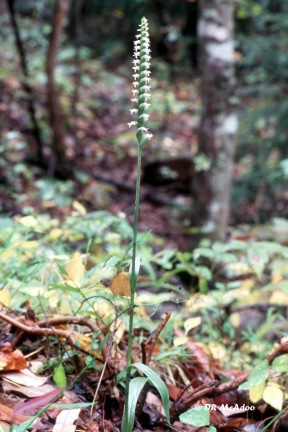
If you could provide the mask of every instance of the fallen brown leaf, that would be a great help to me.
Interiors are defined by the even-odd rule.
[[[0,354],[0,364],[4,364],[3,365],[1,369],[4,371],[9,371],[13,370],[18,371],[23,370],[27,366],[27,362],[23,354],[20,350],[17,349],[13,351],[10,343],[6,343],[1,347]]]

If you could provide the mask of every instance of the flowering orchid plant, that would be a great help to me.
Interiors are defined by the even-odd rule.
[[[129,129],[132,125],[137,127],[136,135],[138,142],[137,178],[136,185],[136,196],[134,214],[133,242],[132,251],[132,261],[129,275],[129,279],[131,291],[129,327],[125,392],[125,403],[121,431],[124,432],[132,432],[134,423],[136,406],[138,398],[145,384],[149,381],[153,383],[158,390],[161,396],[166,416],[169,423],[169,395],[166,386],[158,375],[146,365],[139,363],[131,364],[133,331],[134,301],[136,289],[140,260],[136,255],[137,251],[137,239],[139,200],[140,188],[141,158],[142,148],[146,141],[151,139],[153,135],[149,133],[146,125],[149,118],[148,110],[150,106],[150,70],[150,46],[148,28],[148,23],[146,18],[142,18],[140,27],[134,43],[133,77],[134,79],[132,93],[133,95],[132,102],[138,106],[130,110],[132,115],[136,114],[138,120],[128,123]],[[137,377],[131,380],[131,370],[132,366],[141,371],[147,377]]]

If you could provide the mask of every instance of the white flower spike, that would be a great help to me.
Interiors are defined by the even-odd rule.
[[[136,41],[134,41],[134,53],[133,68],[134,72],[133,76],[134,80],[133,85],[134,89],[132,91],[134,97],[131,101],[136,103],[139,108],[131,109],[131,114],[137,113],[138,121],[128,123],[129,128],[136,125],[137,129],[136,135],[141,149],[146,140],[150,140],[153,135],[148,133],[148,129],[146,126],[149,116],[147,112],[151,104],[147,102],[150,98],[150,92],[151,86],[149,84],[151,79],[148,76],[152,73],[149,71],[151,55],[148,27],[148,23],[146,18],[142,18],[136,37]],[[135,98],[136,94],[138,98]],[[138,90],[135,89],[137,86]]]

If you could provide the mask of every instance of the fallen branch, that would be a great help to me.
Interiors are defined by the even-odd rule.
[[[203,388],[203,386],[200,388],[194,390],[189,396],[182,400],[175,401],[172,407],[171,412],[171,422],[178,420],[179,415],[191,408],[191,405],[203,398],[212,398],[218,395],[237,389],[241,384],[245,382],[254,369],[244,373],[240,376],[234,379],[222,384],[214,381]],[[285,342],[278,347],[275,351],[266,357],[267,362],[270,364],[278,357],[283,354],[288,354],[288,342]]]
[[[72,345],[75,346],[75,332],[73,331],[48,328],[50,327],[63,324],[76,324],[86,326],[94,333],[95,331],[99,331],[99,336],[100,342],[104,339],[104,335],[101,333],[99,328],[96,323],[84,318],[80,317],[69,316],[53,318],[47,319],[49,320],[40,321],[32,325],[27,325],[15,319],[0,312],[0,318],[26,333],[35,335],[40,336],[52,336],[54,335],[60,338],[67,338]],[[103,346],[102,353],[105,358],[107,354],[107,348]]]

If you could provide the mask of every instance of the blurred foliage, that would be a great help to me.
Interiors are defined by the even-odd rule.
[[[89,142],[85,150],[97,158],[104,158],[103,144],[110,143],[124,157],[128,150],[133,157],[133,149],[124,148],[125,144],[132,141],[131,130],[104,137],[103,125],[114,112],[111,124],[124,118],[127,107],[131,70],[126,65],[132,48],[133,36],[141,16],[145,15],[149,19],[152,43],[154,95],[152,105],[151,128],[156,131],[163,144],[155,146],[151,157],[177,157],[181,152],[191,158],[190,139],[193,147],[192,152],[198,166],[205,164],[199,157],[195,138],[200,105],[198,89],[199,79],[191,79],[195,71],[190,68],[195,62],[197,51],[196,41],[197,3],[185,0],[134,0],[73,0],[59,54],[56,76],[61,94],[61,102],[66,114],[66,124],[70,141],[69,156],[73,157],[75,153],[75,139],[74,123],[80,129],[78,141],[85,135],[84,129],[92,128],[92,122],[99,133],[99,144]],[[287,86],[288,4],[286,0],[237,0],[235,4],[237,73],[239,78],[240,122],[232,195],[232,222],[264,222],[272,216],[287,217],[288,155],[287,145],[288,131],[287,123],[288,105],[286,98]],[[49,144],[50,136],[46,113],[44,87],[46,82],[45,63],[53,6],[50,0],[15,0],[18,20],[27,55],[29,69],[33,77],[33,87],[42,88],[37,96],[37,116],[45,143]],[[13,108],[15,103],[20,102],[18,118],[27,123],[27,107],[24,93],[19,83],[23,78],[19,69],[13,34],[6,15],[0,17],[3,55],[1,60],[0,73],[9,89],[8,105]],[[81,75],[80,84],[80,99],[77,105],[77,119],[70,115],[73,111],[73,98],[77,68],[75,61],[76,53],[76,23],[80,29],[78,36]],[[168,130],[167,122],[174,128],[173,118],[177,122],[182,114],[189,131],[179,140],[179,130]],[[18,160],[14,175],[29,173]],[[4,165],[1,169],[7,183],[11,183],[11,172],[5,173]],[[81,14],[76,17],[75,10],[80,3]],[[38,182],[38,194],[45,187]],[[163,154],[162,150],[169,139],[169,144]],[[193,94],[187,83],[194,87]],[[8,143],[4,137],[4,147]],[[26,140],[19,137],[20,142]]]
[[[237,46],[236,57],[238,61],[238,73],[240,80],[239,92],[243,105],[240,122],[238,146],[236,160],[236,178],[233,191],[233,201],[235,208],[246,204],[249,208],[249,214],[247,218],[256,222],[266,220],[268,216],[275,215],[287,216],[287,191],[288,125],[287,83],[288,59],[287,53],[288,39],[288,4],[286,0],[239,0],[236,5],[237,31]]]

